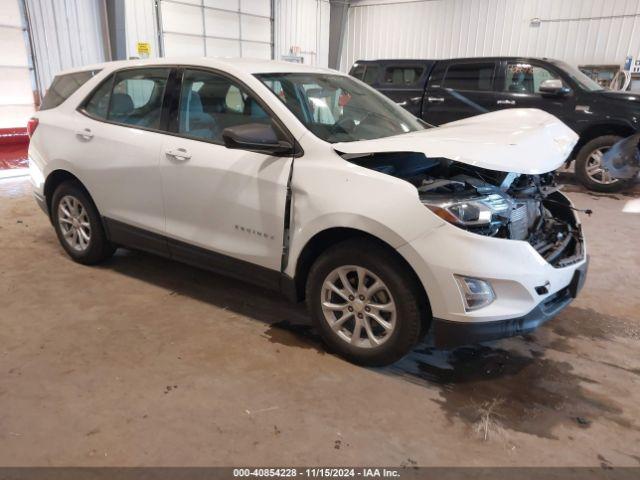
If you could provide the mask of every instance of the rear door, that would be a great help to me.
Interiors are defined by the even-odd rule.
[[[475,60],[454,60],[447,62],[438,62],[429,80],[425,94],[423,105],[423,119],[431,124],[438,125],[495,110],[496,93],[494,91],[494,86],[497,70],[497,62],[493,60],[473,59]]]
[[[172,70],[168,67],[146,67],[122,70],[113,74],[100,84],[81,107],[77,116],[75,131],[71,140],[74,151],[74,163],[82,171],[82,178],[102,214],[106,219],[114,237],[131,232],[131,226],[160,234],[164,233],[164,216],[162,200],[162,187],[159,172],[159,156],[164,137],[163,128],[163,109],[167,87]],[[138,236],[127,240],[127,244],[135,248],[142,239]],[[151,250],[155,247],[146,244],[142,246]]]
[[[406,109],[415,116],[420,116],[420,110],[428,69],[426,65],[401,63],[402,64],[389,64],[385,66],[381,76],[375,86],[375,88]],[[366,77],[369,72],[369,66],[366,71],[364,81],[367,83]]]
[[[571,125],[569,115],[573,116],[575,107],[575,94],[572,93],[564,97],[551,97],[542,95],[539,90],[540,84],[549,79],[562,79],[561,72],[552,65],[534,60],[510,60],[501,62],[501,73],[496,84],[496,109],[511,108],[538,108],[554,115],[567,123]]]
[[[224,146],[222,132],[228,127],[253,123],[267,123],[286,137],[282,128],[265,105],[242,83],[224,73],[206,69],[186,68],[181,73],[181,85],[176,105],[172,109],[171,136],[166,136],[162,149],[160,169],[165,200],[166,228],[172,257],[190,263],[205,264],[208,268],[243,275],[242,261],[276,271],[280,271],[282,254],[288,180],[292,163],[292,156],[283,157],[237,149],[229,149]],[[261,278],[257,275],[253,278],[259,283],[266,283],[270,277]],[[242,262],[230,263],[231,258]]]

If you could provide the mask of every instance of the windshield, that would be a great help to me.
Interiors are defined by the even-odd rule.
[[[378,92],[347,76],[315,73],[274,73],[256,75],[288,108],[308,129],[318,137],[330,143],[343,142],[380,138],[423,129],[426,127],[415,117]]]
[[[570,65],[560,61],[555,61],[554,63],[563,70],[577,83],[585,90],[590,91],[594,91],[603,90],[603,87],[582,72],[578,69]]]

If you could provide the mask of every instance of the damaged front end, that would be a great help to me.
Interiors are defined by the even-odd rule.
[[[407,152],[384,152],[361,156],[343,155],[348,160],[361,166],[400,178],[413,184],[418,191],[421,202],[434,213],[444,220],[458,227],[477,234],[491,237],[526,241],[549,263],[555,267],[564,267],[580,261],[584,256],[584,243],[581,229],[569,200],[557,189],[553,172],[535,175],[501,172],[442,158],[427,158],[423,153]]]
[[[476,234],[507,239],[526,241],[548,262],[555,267],[563,267],[580,261],[584,256],[584,243],[581,229],[569,200],[557,190],[552,172],[564,163],[578,140],[578,135],[553,115],[536,109],[507,109],[476,116],[422,131],[371,140],[334,144],[335,151],[353,163],[406,180],[417,188],[422,203],[443,220]]]

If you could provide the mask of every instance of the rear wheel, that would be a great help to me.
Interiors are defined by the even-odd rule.
[[[422,332],[422,307],[423,299],[414,279],[403,264],[377,243],[371,241],[349,240],[335,246],[323,254],[312,267],[308,277],[306,296],[313,320],[324,341],[332,351],[357,364],[369,366],[383,366],[394,362],[405,356],[419,340]]]
[[[620,180],[612,177],[602,164],[602,158],[604,154],[609,148],[623,138],[615,135],[605,135],[594,139],[584,145],[577,155],[575,165],[575,173],[579,181],[588,189],[599,192],[616,192],[628,187],[629,181]]]
[[[60,243],[70,257],[77,262],[89,265],[99,263],[114,254],[115,248],[107,239],[99,214],[93,202],[82,186],[73,180],[63,183],[57,187],[53,195],[51,212],[54,226]]]

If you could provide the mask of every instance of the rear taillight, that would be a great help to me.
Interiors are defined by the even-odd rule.
[[[39,122],[38,118],[33,117],[29,119],[27,126],[27,131],[29,138],[32,138],[33,134],[34,134]]]

